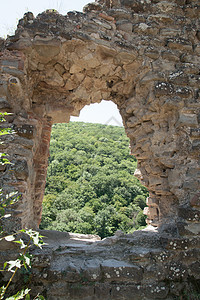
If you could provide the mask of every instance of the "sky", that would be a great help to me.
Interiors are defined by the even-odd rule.
[[[6,0],[0,0],[0,37],[6,38],[7,34],[10,35],[14,34],[14,31],[17,25],[19,19],[22,18],[25,12],[29,11],[33,12],[34,16],[37,16],[37,14],[42,12],[47,9],[54,9],[58,10],[60,14],[66,15],[67,12],[73,10],[82,11],[83,7],[88,3],[95,0]],[[99,104],[92,104],[83,108],[78,119],[76,116],[71,118],[72,121],[80,121],[94,123],[99,123],[113,125],[118,126],[122,126],[122,120],[116,105],[112,101],[103,101]]]

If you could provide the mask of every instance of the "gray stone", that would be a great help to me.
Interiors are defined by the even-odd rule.
[[[197,119],[197,115],[196,114],[192,114],[182,113],[181,115],[180,113],[179,122],[180,124],[186,126],[193,126],[198,125]]]
[[[0,98],[0,109],[5,110],[10,108],[10,106],[8,102],[5,98]]]
[[[128,33],[132,33],[133,25],[130,21],[126,20],[121,20],[117,22],[116,23],[116,27],[119,31],[120,30],[124,31]]]

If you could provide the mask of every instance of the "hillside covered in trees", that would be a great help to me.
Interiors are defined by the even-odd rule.
[[[50,147],[50,154],[45,195],[43,203],[43,214],[40,229],[46,229],[73,232],[87,234],[97,234],[102,238],[112,235],[119,229],[127,233],[133,231],[146,225],[143,210],[148,192],[133,175],[136,168],[137,163],[135,158],[129,154],[129,140],[125,134],[124,128],[109,125],[93,124],[77,122],[72,122],[68,124],[59,124],[53,125]]]

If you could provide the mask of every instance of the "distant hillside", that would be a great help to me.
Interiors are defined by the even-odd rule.
[[[67,231],[86,234],[98,234],[103,238],[114,234],[116,230],[121,230],[125,232],[131,232],[141,226],[145,226],[145,217],[142,212],[148,192],[133,175],[136,168],[137,163],[135,158],[129,154],[129,140],[126,136],[123,128],[115,126],[74,122],[67,124],[59,124],[53,125],[50,149],[50,154],[46,188],[46,192],[43,203],[43,216],[40,228],[45,229],[52,229],[62,231]]]

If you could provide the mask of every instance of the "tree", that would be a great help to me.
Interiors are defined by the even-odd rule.
[[[43,205],[43,215],[40,228],[45,229],[55,229],[63,231],[73,231],[79,233],[98,233],[103,237],[111,235],[118,229],[128,232],[134,227],[138,226],[136,219],[138,212],[143,210],[148,192],[133,175],[136,168],[137,163],[135,158],[129,154],[129,141],[126,136],[123,128],[99,124],[87,124],[75,122],[74,123],[53,125],[50,147],[50,152],[49,165],[47,173],[46,193]],[[70,221],[70,213],[74,218]]]
[[[146,221],[145,221],[147,216],[144,215],[142,211],[140,211],[137,216],[136,219],[136,226],[137,230],[139,227],[146,226]]]
[[[144,195],[138,195],[135,197],[135,201],[134,201],[137,206],[138,206],[143,210],[146,205],[146,199]]]

